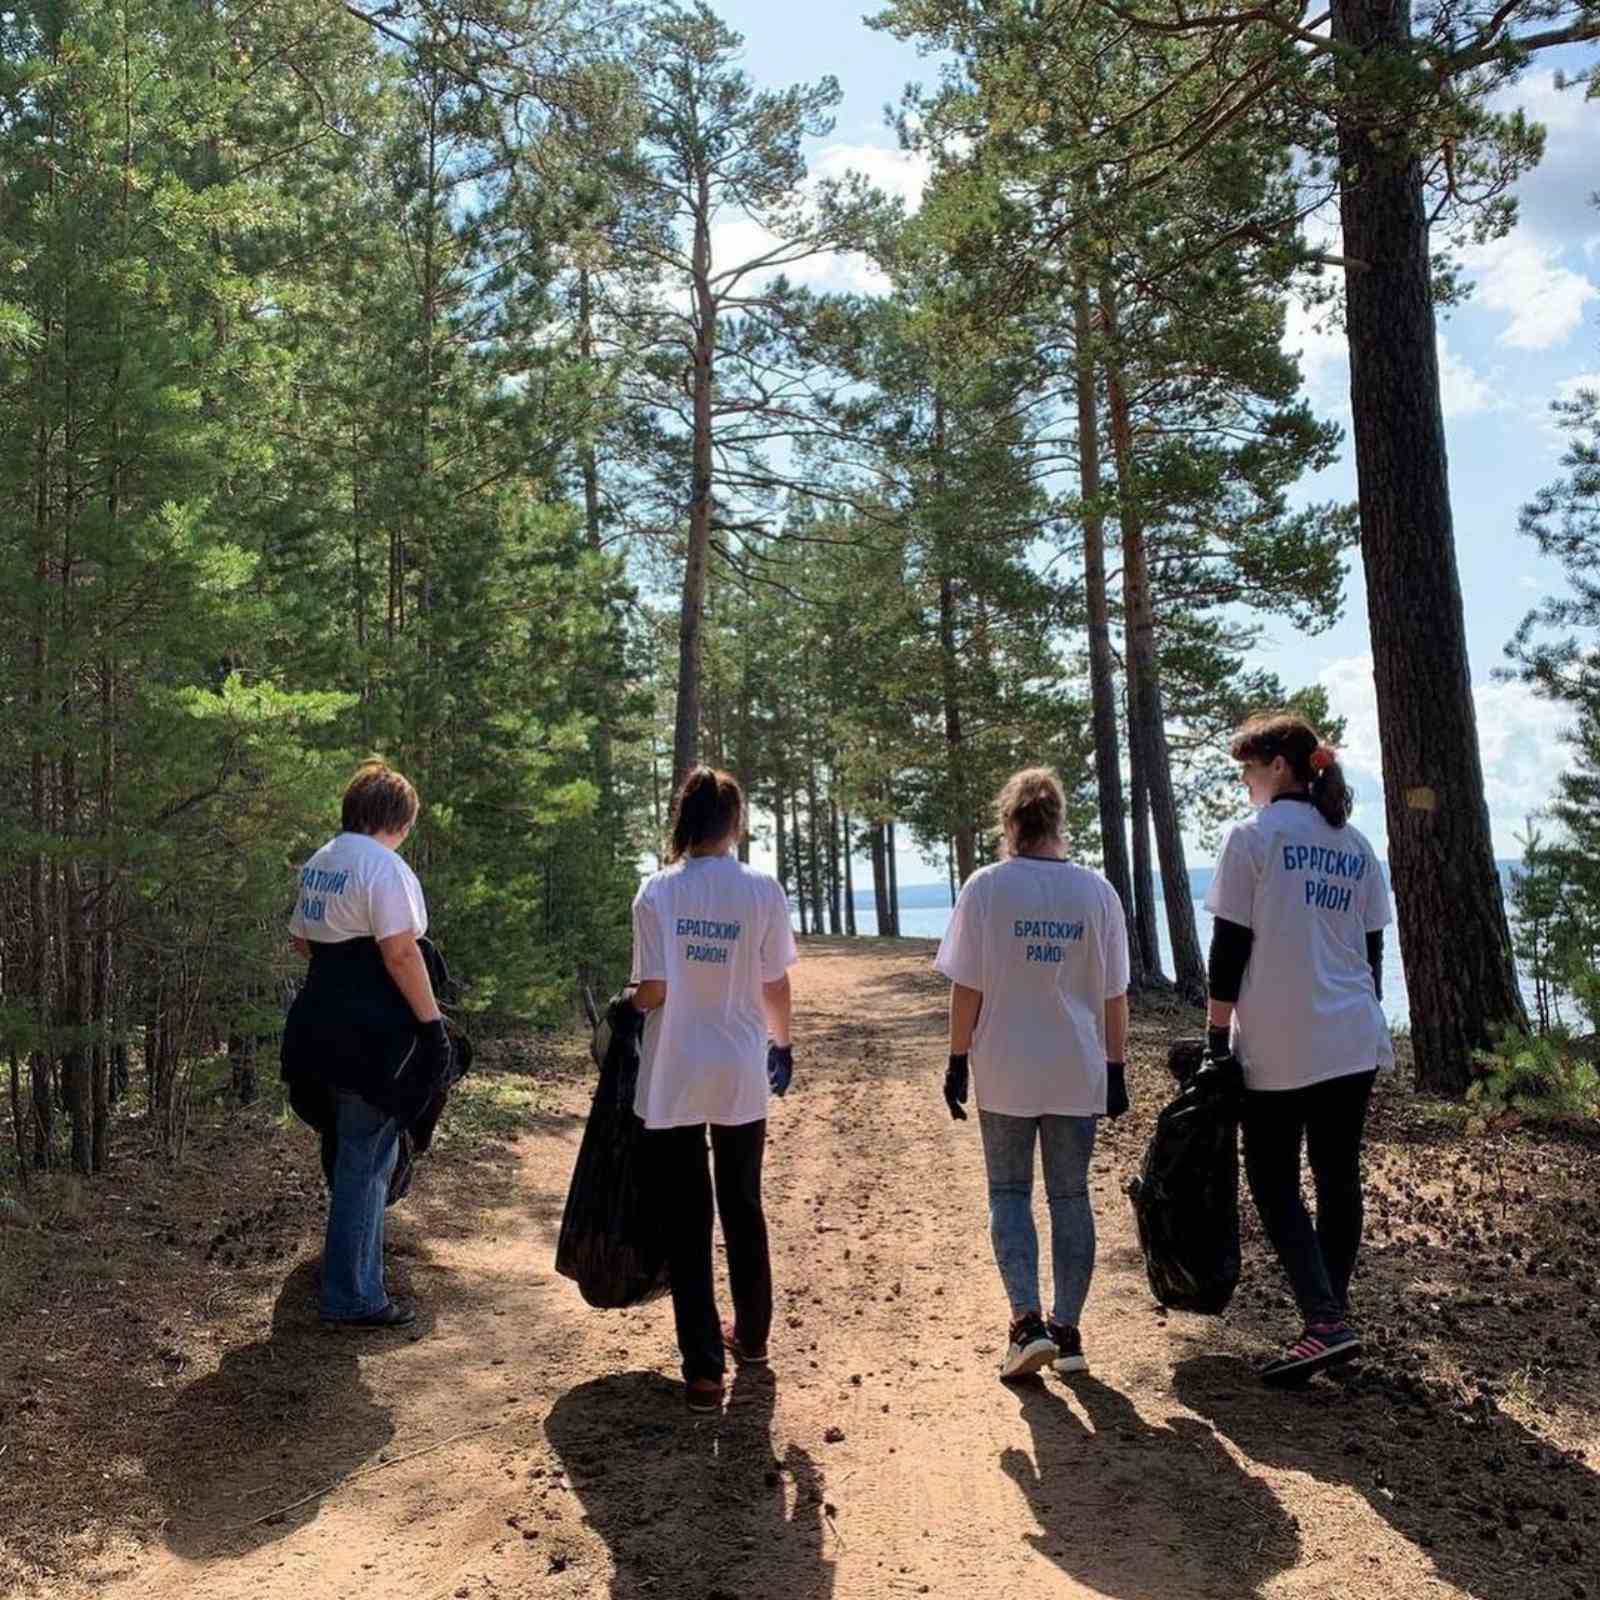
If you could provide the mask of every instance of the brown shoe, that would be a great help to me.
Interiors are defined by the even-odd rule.
[[[714,1414],[720,1412],[724,1397],[724,1385],[720,1379],[701,1378],[686,1382],[686,1403],[689,1411],[699,1414]]]
[[[750,1347],[743,1344],[737,1337],[733,1325],[729,1323],[722,1326],[723,1343],[738,1365],[768,1365],[769,1357],[767,1346]]]

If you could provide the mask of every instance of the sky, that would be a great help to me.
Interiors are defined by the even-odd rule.
[[[1560,436],[1550,423],[1549,403],[1586,382],[1600,387],[1600,212],[1588,201],[1600,183],[1600,103],[1556,87],[1555,73],[1580,67],[1585,57],[1569,50],[1542,59],[1507,95],[1547,128],[1546,159],[1518,185],[1519,223],[1506,238],[1470,251],[1465,260],[1475,291],[1440,323],[1440,351],[1457,547],[1486,784],[1497,856],[1514,859],[1526,818],[1546,803],[1564,758],[1561,710],[1494,676],[1516,624],[1542,597],[1562,590],[1561,573],[1516,529],[1519,509],[1559,474]],[[718,13],[746,38],[744,67],[761,87],[780,87],[833,74],[844,93],[833,132],[809,149],[812,171],[831,174],[854,168],[914,206],[924,174],[900,149],[884,114],[911,81],[934,82],[938,63],[865,24],[862,0],[810,0],[805,6],[773,6],[769,0],[719,0]],[[1385,843],[1381,771],[1364,588],[1358,559],[1349,573],[1343,617],[1331,630],[1306,638],[1272,618],[1254,662],[1276,671],[1290,688],[1320,681],[1348,726],[1342,753],[1358,800],[1357,822],[1382,853]],[[1320,414],[1349,425],[1348,368],[1341,334],[1292,306],[1285,344],[1300,353],[1307,395]],[[1355,499],[1354,466],[1348,443],[1340,462],[1301,486],[1306,499]],[[873,281],[863,262],[834,258],[808,276],[818,288],[866,288]],[[899,869],[902,883],[938,880],[944,872],[903,851]]]

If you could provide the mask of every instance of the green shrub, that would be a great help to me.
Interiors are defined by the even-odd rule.
[[[1496,1049],[1475,1055],[1476,1075],[1466,1094],[1477,1127],[1514,1126],[1521,1121],[1600,1120],[1600,1072],[1576,1051],[1569,1030],[1555,1026],[1545,1033],[1531,1035],[1512,1029],[1502,1035]]]

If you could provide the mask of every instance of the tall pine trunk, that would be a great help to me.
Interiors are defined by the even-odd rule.
[[[885,847],[891,922],[893,935],[901,937],[900,909],[898,887],[896,826],[892,818],[887,825]]]
[[[1130,690],[1130,740],[1141,750],[1158,855],[1176,985],[1180,994],[1198,1004],[1205,1002],[1208,978],[1200,950],[1171,773],[1160,686],[1147,548],[1138,488],[1130,405],[1115,349],[1118,327],[1114,293],[1108,287],[1102,290],[1102,318],[1113,347],[1107,366],[1107,390],[1118,479],[1123,551],[1124,622]]]
[[[828,802],[829,828],[829,932],[836,936],[842,933],[841,912],[841,854],[839,844],[839,813],[836,801],[830,798]]]
[[[854,896],[853,865],[854,844],[849,813],[844,811],[842,818],[845,933],[851,937],[857,936],[856,911]]]
[[[1077,356],[1077,407],[1091,698],[1098,805],[1104,873],[1119,897],[1132,935],[1134,903],[1127,842],[1105,552],[1105,521],[1101,503],[1099,419],[1091,294],[1087,275],[1080,271],[1076,287],[1074,315]],[[1145,954],[1136,938],[1129,937],[1134,980],[1142,980]]]
[[[874,821],[871,828],[871,851],[876,929],[879,938],[892,935],[892,922],[887,869],[885,824],[881,821]]]
[[[696,310],[691,383],[692,412],[691,475],[688,540],[680,605],[678,674],[673,755],[674,790],[696,762],[699,747],[700,691],[703,648],[703,623],[713,501],[713,385],[716,330],[716,305],[711,284],[710,181],[703,171],[699,177],[693,241],[693,290]]]
[[[1157,920],[1158,916],[1151,845],[1151,824],[1148,786],[1145,776],[1145,753],[1140,743],[1131,737],[1132,713],[1130,704],[1130,768],[1134,945],[1130,964],[1140,973],[1145,984],[1165,987],[1168,982],[1162,967]],[[1130,703],[1132,698],[1131,666],[1128,673]]]
[[[806,875],[803,869],[803,854],[804,842],[800,822],[799,797],[797,788],[791,795],[792,847],[795,872],[796,900],[799,909],[802,937],[809,932]]]
[[[957,590],[953,570],[953,530],[948,527],[944,495],[945,410],[942,396],[936,391],[933,400],[933,479],[935,514],[938,519],[935,537],[939,563],[939,636],[947,779],[952,798],[951,817],[960,880],[964,883],[976,867],[976,827],[968,813],[962,726],[957,631]]]
[[[1350,102],[1340,125],[1341,166],[1350,177],[1341,192],[1350,377],[1362,540],[1381,745],[1388,841],[1419,1088],[1461,1094],[1469,1084],[1473,1051],[1491,1046],[1499,1028],[1526,1025],[1484,790],[1450,502],[1421,164],[1386,132],[1386,107]],[[1408,0],[1332,0],[1333,38],[1372,60],[1403,55],[1412,34]]]

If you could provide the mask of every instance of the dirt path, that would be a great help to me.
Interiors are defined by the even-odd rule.
[[[1460,1513],[1507,1478],[1493,1455],[1547,1449],[1541,1442],[1397,1401],[1392,1392],[1320,1383],[1304,1396],[1270,1396],[1256,1389],[1243,1353],[1285,1318],[1165,1319],[1150,1303],[1120,1187],[1143,1147],[1160,1089],[1156,1027],[1136,1024],[1136,1115],[1105,1131],[1095,1166],[1100,1260],[1084,1328],[1093,1377],[1007,1390],[994,1377],[1006,1314],[989,1252],[976,1123],[950,1123],[938,1098],[945,988],[927,969],[931,947],[811,941],[797,973],[798,1087],[773,1114],[768,1186],[779,1300],[772,1373],[738,1380],[722,1421],[690,1421],[682,1410],[668,1306],[596,1314],[551,1269],[554,1233],[587,1098],[579,1077],[562,1084],[552,1112],[472,1194],[423,1182],[396,1232],[398,1278],[425,1307],[419,1337],[335,1338],[313,1321],[310,1259],[296,1267],[260,1333],[180,1393],[145,1466],[163,1490],[167,1519],[146,1547],[114,1550],[82,1592],[123,1600],[466,1600],[494,1596],[811,1600],[917,1595],[987,1600],[1027,1595],[1153,1597],[1474,1595],[1489,1600],[1585,1594],[1595,1572],[1559,1542],[1593,1548],[1596,1460],[1550,1462],[1545,1500],[1520,1514],[1545,1554]]]

